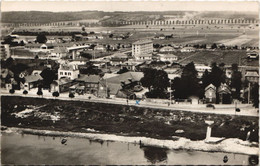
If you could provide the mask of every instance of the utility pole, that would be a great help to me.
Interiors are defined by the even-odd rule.
[[[249,81],[248,94],[248,104],[250,104],[250,83]]]

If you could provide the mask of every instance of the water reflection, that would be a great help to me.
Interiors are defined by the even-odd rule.
[[[141,149],[143,149],[144,153],[144,157],[150,162],[153,164],[165,161],[167,162],[167,157],[168,149],[155,147],[147,146],[142,146]]]

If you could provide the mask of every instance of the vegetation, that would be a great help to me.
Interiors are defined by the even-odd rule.
[[[185,66],[182,73],[181,78],[178,78],[178,77],[173,80],[171,87],[174,92],[174,97],[178,99],[185,99],[191,96],[201,96],[200,94],[202,89],[201,88],[199,84],[199,81],[197,77],[197,72],[196,70],[193,61]]]
[[[47,36],[46,38],[45,34],[41,33],[37,35],[36,40],[37,43],[46,43],[47,41]]]
[[[259,87],[258,83],[255,83],[253,86],[252,91],[253,105],[255,108],[259,108]]]
[[[165,71],[161,70],[147,68],[143,70],[144,74],[144,77],[140,80],[143,86],[149,89],[149,92],[145,93],[148,98],[167,98],[167,87],[169,87],[169,80],[168,75]]]
[[[59,92],[53,92],[52,96],[53,94],[53,97],[59,97]]]

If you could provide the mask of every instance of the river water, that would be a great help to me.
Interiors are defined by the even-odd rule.
[[[221,164],[236,165],[248,165],[250,156],[246,155],[228,153],[191,151],[183,150],[170,150],[162,148],[150,147],[140,147],[139,144],[135,144],[119,142],[94,141],[84,138],[75,138],[71,137],[67,138],[67,142],[64,144],[61,143],[62,137],[53,137],[24,134],[12,133],[2,133],[1,140],[1,156],[3,164],[60,164],[64,165],[71,164],[93,164],[106,165],[117,164],[115,165],[124,164],[136,164],[140,165],[145,164],[161,164],[182,165],[187,164],[196,165],[200,164],[207,165],[217,165]],[[223,161],[223,157],[227,154],[228,160],[225,164]]]

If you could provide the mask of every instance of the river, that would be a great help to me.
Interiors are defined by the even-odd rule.
[[[62,137],[53,137],[14,133],[2,133],[1,138],[1,156],[3,164],[57,164],[61,165],[74,164],[91,164],[106,165],[117,164],[115,165],[124,164],[135,164],[133,165],[156,164],[187,165],[187,164],[194,165],[202,164],[203,165],[217,165],[221,164],[236,165],[248,165],[250,156],[246,155],[229,153],[192,151],[182,150],[171,150],[162,148],[150,147],[140,147],[139,144],[135,144],[119,142],[95,141],[84,138],[75,138],[71,137],[67,138],[67,142],[64,144],[61,143]],[[227,154],[228,160],[225,164],[223,161],[223,157]]]

